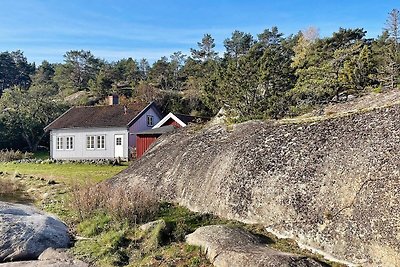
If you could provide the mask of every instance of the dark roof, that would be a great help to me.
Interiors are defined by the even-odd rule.
[[[210,119],[210,118],[195,116],[186,115],[182,114],[172,113],[177,117],[183,122],[186,124],[190,123],[191,122],[196,123],[200,123],[211,120]]]
[[[139,135],[156,135],[161,134],[159,135],[166,133],[174,131],[174,130],[176,127],[172,125],[167,125],[169,126],[164,126],[157,128],[150,129],[142,132],[136,133]]]
[[[124,106],[125,105],[92,106],[74,107],[70,109],[59,117],[45,128],[45,131],[54,129],[73,128],[111,127],[124,127],[132,125],[140,116],[140,115],[148,110],[152,105],[158,114],[159,112],[153,101],[147,107],[145,103],[135,102],[126,106],[126,112]]]

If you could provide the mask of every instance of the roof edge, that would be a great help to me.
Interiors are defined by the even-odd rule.
[[[125,125],[121,126],[98,126],[82,127],[80,126],[64,128],[60,128],[50,129],[53,130],[62,130],[73,129],[71,130],[76,129],[98,129],[107,128],[105,129],[114,128],[127,129],[129,128]]]
[[[49,124],[45,127],[42,129],[46,132],[47,132],[49,127],[57,121],[67,113],[74,108],[76,107],[72,107],[70,108],[59,116]]]
[[[162,117],[161,114],[154,101],[152,101],[135,116],[132,120],[128,122],[127,126],[130,127],[136,120],[140,118],[143,114],[144,113],[153,106],[155,111],[160,118]]]
[[[182,127],[186,127],[188,125],[185,123],[176,116],[171,112],[170,112],[151,129],[154,129],[159,128],[167,121],[172,118],[175,121]]]

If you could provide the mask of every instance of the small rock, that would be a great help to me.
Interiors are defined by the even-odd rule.
[[[260,242],[258,238],[242,229],[238,228],[232,228],[221,225],[199,227],[195,232],[186,236],[186,242],[191,245],[200,246],[214,266],[219,267],[240,267],[244,266],[259,267],[282,267],[286,266],[307,267],[321,267],[324,266],[314,260],[309,258],[294,254],[281,252],[268,247]]]
[[[158,220],[150,222],[149,222],[140,226],[139,229],[145,232],[149,231],[153,229],[158,225],[160,224],[164,224],[165,226],[165,221],[161,219],[162,220]]]
[[[48,248],[39,256],[39,260],[33,261],[9,262],[0,264],[0,267],[87,267],[90,265],[80,260],[75,259],[74,257],[67,253],[65,249],[58,249]]]
[[[347,100],[350,101],[355,99],[357,97],[354,95],[349,94],[347,97]]]
[[[44,261],[45,260],[59,260],[66,261],[70,259],[71,257],[67,254],[65,249],[61,249],[47,248],[46,250],[42,252],[38,258],[38,260]]]

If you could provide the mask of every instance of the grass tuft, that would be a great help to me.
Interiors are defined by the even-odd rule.
[[[154,218],[159,208],[158,199],[154,196],[153,192],[143,187],[138,187],[128,190],[121,188],[111,188],[105,183],[95,185],[91,184],[84,185],[86,186],[78,185],[73,187],[71,199],[71,205],[72,209],[77,211],[81,220],[88,218],[93,218],[93,215],[100,213],[107,214],[117,221],[125,221],[131,225],[135,225],[139,223],[144,223],[149,221]]]
[[[97,235],[103,232],[109,227],[109,223],[110,223],[112,219],[109,215],[103,213],[101,214],[97,214],[92,217],[92,218],[84,220],[78,225],[77,226],[77,233],[85,237],[92,237]]]
[[[4,150],[0,150],[0,162],[10,162],[15,160],[28,159],[33,158],[33,154],[31,153],[25,152],[25,153],[18,150],[10,150],[6,149]]]

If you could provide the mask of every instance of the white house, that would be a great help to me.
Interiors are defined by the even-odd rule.
[[[122,105],[118,104],[118,96],[109,96],[109,105],[105,106],[93,106],[73,107],[59,117],[50,124],[45,127],[45,131],[50,131],[50,157],[54,159],[71,160],[96,159],[111,159],[120,158],[126,160],[130,157],[131,151],[136,149],[136,133],[150,129],[158,123],[162,117],[161,113],[153,102],[147,105],[142,103],[137,102],[127,105]]]

